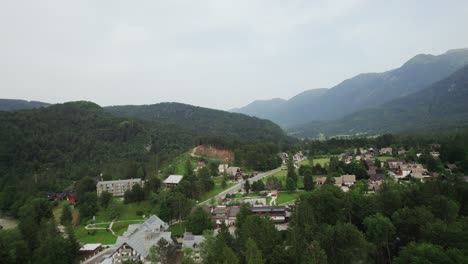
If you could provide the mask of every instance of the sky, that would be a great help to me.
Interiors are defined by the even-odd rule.
[[[82,100],[92,101],[102,106],[129,104],[151,104],[161,102],[179,102],[225,110],[245,105],[257,99],[283,98],[287,99],[303,91],[316,88],[330,88],[346,79],[365,72],[380,72],[396,68],[418,53],[441,54],[452,48],[468,48],[468,0],[423,1],[343,0],[285,1],[281,0],[186,1],[170,0],[134,1],[100,0],[12,1],[0,0],[0,98],[35,100],[53,103]]]

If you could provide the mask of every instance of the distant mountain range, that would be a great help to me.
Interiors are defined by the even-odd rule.
[[[408,95],[421,90],[438,81],[447,77],[468,63],[468,49],[456,49],[437,56],[424,54],[418,55],[408,61],[399,68],[381,73],[372,73],[360,74],[329,89],[315,89],[304,92],[288,100],[277,99],[253,102],[245,107],[230,110],[231,111],[269,119],[287,128],[293,127],[316,120],[335,120],[364,109],[380,106],[394,99]]]
[[[15,110],[30,109],[48,106],[50,104],[42,102],[36,101],[31,101],[12,99],[0,99],[0,111],[10,111]]]
[[[315,137],[320,134],[329,135],[342,135],[369,134],[408,131],[416,131],[433,129],[440,130],[463,128],[468,128],[468,64],[448,77],[431,85],[427,88],[406,96],[400,97],[375,108],[365,109],[336,120],[330,121],[316,121],[290,129],[291,133],[298,137]]]

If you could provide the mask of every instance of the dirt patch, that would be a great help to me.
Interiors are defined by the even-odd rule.
[[[209,146],[200,145],[200,146],[195,147],[192,152],[193,155],[198,156],[205,157],[210,159],[214,159],[228,162],[232,161],[234,158],[234,154],[232,151],[228,150],[219,149]]]
[[[4,218],[0,218],[0,226],[4,227],[2,228],[5,229],[10,229],[14,228],[18,225],[18,221],[12,218],[6,217]]]

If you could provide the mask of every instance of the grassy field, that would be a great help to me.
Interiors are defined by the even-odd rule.
[[[213,178],[214,184],[215,182],[215,187],[210,191],[202,195],[202,196],[200,199],[200,201],[204,201],[208,200],[213,197],[217,195],[223,191],[235,185],[237,183],[229,182],[228,180],[226,189],[224,189],[221,187],[222,179],[224,179],[221,176]]]
[[[313,164],[319,164],[323,167],[324,165],[329,163],[330,159],[330,156],[324,157],[320,156],[322,157],[317,157],[313,159]],[[305,160],[300,162],[299,161],[299,165],[309,165],[309,160]]]
[[[390,159],[396,159],[392,156],[376,156],[376,158],[380,160],[382,162],[384,162]]]
[[[271,177],[275,177],[282,181],[284,187],[285,185],[286,187],[286,182],[287,170],[282,170],[278,172],[277,172],[270,176],[263,178],[262,180],[266,183],[268,178]],[[303,181],[303,177],[298,177],[297,187],[299,188],[303,188],[304,184]],[[297,174],[297,169],[296,172]]]
[[[108,245],[109,244],[114,244],[116,241],[117,237],[113,236],[111,232],[108,230],[87,230],[83,227],[85,226],[81,226],[76,229],[75,230],[75,234],[78,240],[83,243],[100,243]]]
[[[172,235],[183,235],[185,231],[186,227],[184,222],[180,223],[178,223],[173,225],[169,227],[168,231],[172,232]]]
[[[278,205],[294,201],[295,200],[300,196],[301,192],[299,191],[297,192],[290,193],[286,192],[280,192],[276,202]],[[269,204],[270,200],[270,198],[267,199],[267,204]]]

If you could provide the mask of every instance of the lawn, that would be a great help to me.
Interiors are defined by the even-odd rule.
[[[120,236],[122,236],[124,232],[128,231],[127,230],[129,225],[134,224],[140,224],[144,222],[146,220],[142,220],[140,221],[131,221],[118,223],[114,223],[114,224],[112,228],[114,232]]]
[[[286,192],[279,192],[279,195],[276,201],[278,205],[294,201],[295,200],[300,196],[302,192],[300,191],[296,192],[294,192],[290,193]],[[267,203],[269,203],[269,200],[267,200]]]
[[[85,226],[81,226],[76,229],[75,230],[75,234],[78,240],[83,243],[101,243],[107,245],[114,244],[116,241],[117,237],[113,236],[111,232],[108,230],[87,230],[83,227]]]
[[[226,189],[224,189],[221,187],[222,179],[224,179],[220,176],[216,177],[214,177],[213,180],[215,184],[215,187],[210,191],[202,195],[202,196],[200,199],[200,201],[204,201],[208,200],[213,197],[217,195],[223,191],[235,185],[237,183],[229,182],[228,180]]]
[[[178,223],[170,226],[168,229],[169,232],[172,232],[172,235],[183,235],[185,233],[186,227],[184,222],[180,223]]]
[[[380,160],[382,162],[384,162],[390,159],[396,159],[392,156],[376,156],[376,158]]]
[[[291,202],[295,200],[299,197],[302,192],[303,191],[297,191],[292,193],[286,192],[279,192],[279,195],[276,201],[276,204],[279,205]],[[271,198],[272,197],[260,196],[255,193],[250,193],[249,192],[248,197],[253,198],[265,198],[266,200],[266,205],[269,205]],[[239,193],[235,195],[235,199],[240,199],[244,196]]]
[[[282,181],[284,188],[286,185],[287,170],[282,170],[280,171],[279,171],[270,176],[263,178],[262,180],[266,183],[268,178],[271,177],[275,177]],[[299,176],[298,178],[297,187],[299,188],[303,188],[304,186],[303,179],[304,178]],[[296,173],[298,173],[297,171],[296,169]]]
[[[329,163],[330,159],[330,157],[328,156],[322,156],[318,157],[314,157],[313,160],[313,164],[320,164],[322,167]],[[300,162],[299,161],[299,165],[309,165],[309,160],[305,160]]]

